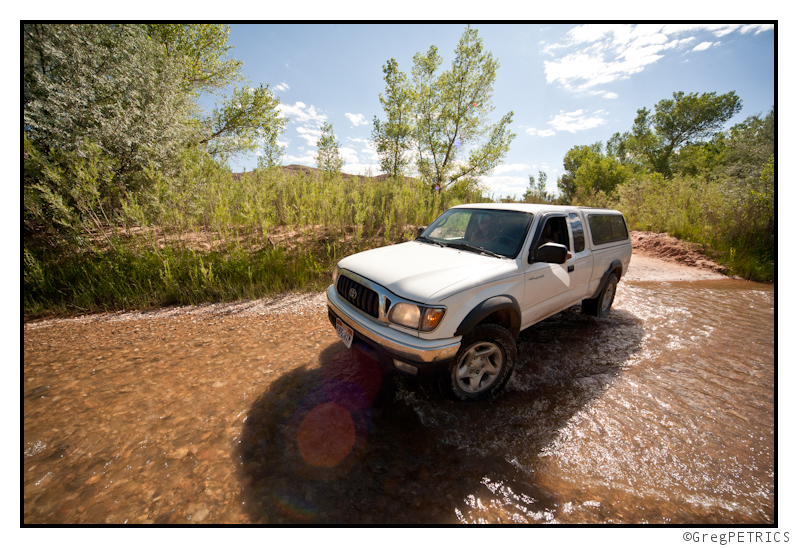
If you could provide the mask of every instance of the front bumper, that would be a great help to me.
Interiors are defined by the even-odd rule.
[[[439,340],[431,340],[423,339],[397,331],[382,325],[371,327],[366,324],[367,320],[359,318],[359,313],[353,311],[347,302],[340,298],[332,284],[327,291],[327,299],[331,323],[335,326],[335,317],[339,319],[355,331],[355,336],[368,345],[377,346],[388,357],[414,366],[420,371],[431,368],[428,366],[445,366],[454,358],[458,351],[461,343],[461,336]]]

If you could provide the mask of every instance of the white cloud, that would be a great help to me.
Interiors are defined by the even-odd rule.
[[[376,149],[369,139],[362,138],[358,138],[346,137],[346,140],[362,144],[363,148],[361,149],[360,154],[364,155],[368,159],[377,162],[379,161],[379,157],[377,153]]]
[[[506,196],[514,196],[521,197],[528,186],[529,180],[527,176],[491,176],[483,180],[488,189],[489,193],[494,194],[496,198]]]
[[[483,181],[487,187],[490,194],[492,194],[497,198],[507,196],[515,196],[521,198],[528,187],[529,181],[528,176],[522,176],[494,175],[484,179]],[[558,168],[550,169],[548,165],[543,164],[540,170],[547,173],[548,177],[546,187],[548,192],[557,195],[558,191],[556,184],[558,174],[561,172]],[[535,173],[535,179],[537,180],[539,174]]]
[[[317,142],[321,135],[321,131],[319,129],[315,129],[306,127],[298,127],[297,130],[299,136],[307,141],[308,146],[316,146]]]
[[[715,37],[720,37],[724,36],[733,32],[743,25],[728,25],[730,26],[720,28],[714,32]]]
[[[772,30],[772,25],[709,24],[687,24],[663,25],[654,24],[636,25],[589,24],[573,28],[566,34],[564,43],[548,44],[543,48],[543,52],[552,56],[553,60],[544,62],[547,83],[557,83],[566,89],[581,92],[619,80],[627,79],[655,63],[671,51],[682,50],[697,39],[696,35],[710,33],[718,38],[735,32],[747,33],[753,31],[757,33]],[[693,49],[698,51],[720,43],[704,42]],[[601,91],[591,93],[602,94],[607,98],[617,98],[617,94]]]
[[[348,164],[347,162],[342,169],[342,172],[354,175],[367,175],[370,173],[371,176],[375,176],[379,174],[379,166],[374,164],[356,163]]]
[[[613,92],[609,92],[605,90],[594,90],[592,91],[588,91],[588,94],[593,95],[600,95],[604,98],[611,99],[615,99],[619,96],[617,94]]]
[[[532,167],[530,165],[518,163],[512,164],[506,164],[498,166],[493,170],[493,174],[497,175],[501,173],[528,170]]]
[[[605,123],[606,121],[599,117],[587,117],[583,115],[584,110],[579,110],[568,113],[561,112],[552,119],[549,123],[556,131],[568,131],[572,133],[593,128]]]
[[[553,136],[556,132],[550,129],[542,130],[538,130],[534,128],[529,128],[525,130],[529,135],[545,137]]]
[[[714,42],[716,43],[708,42],[702,42],[694,47],[692,51],[702,51],[707,49],[713,46],[717,46],[722,42]]]
[[[354,127],[361,125],[366,125],[368,122],[366,118],[361,114],[357,114],[345,113],[345,115],[350,121]]]
[[[316,153],[313,151],[307,151],[301,156],[296,156],[287,154],[283,156],[284,164],[293,164],[308,165],[315,166],[316,162]]]
[[[774,24],[761,24],[757,25],[751,24],[753,25],[746,25],[741,28],[740,31],[743,35],[751,31],[756,30],[755,34],[759,34],[759,33],[774,29]]]
[[[562,111],[553,117],[548,123],[553,129],[540,130],[533,128],[529,128],[525,130],[529,135],[545,137],[551,136],[560,131],[567,131],[573,133],[597,127],[606,123],[606,120],[597,115],[607,112],[603,109],[594,112],[592,116],[586,116],[583,108],[575,111],[567,113]]]
[[[339,155],[345,160],[346,164],[357,164],[359,161],[357,155],[357,151],[354,149],[346,147],[339,147]]]
[[[293,106],[280,103],[277,107],[279,111],[279,116],[282,117],[290,116],[292,122],[304,123],[311,122],[321,123],[327,120],[327,116],[316,111],[316,108],[312,105],[308,107],[303,102],[296,102]]]
[[[283,82],[275,86],[274,87],[273,89],[277,91],[286,91],[291,88],[290,87],[287,83]]]
[[[361,152],[365,155],[367,159],[377,162],[379,162],[379,156],[375,148],[371,144],[367,144],[366,148],[363,148]]]

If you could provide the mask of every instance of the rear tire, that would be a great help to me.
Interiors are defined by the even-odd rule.
[[[582,301],[582,313],[598,317],[606,317],[609,313],[614,301],[618,280],[617,276],[613,273],[609,277],[597,298],[593,299],[586,299]]]
[[[509,379],[514,368],[517,354],[515,340],[507,329],[497,324],[479,324],[464,338],[459,351],[449,371],[449,389],[456,398],[465,401],[475,401],[497,397]]]

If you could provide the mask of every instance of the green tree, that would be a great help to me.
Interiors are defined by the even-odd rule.
[[[134,25],[94,25],[26,24],[23,28],[23,60],[24,220],[25,231],[70,231],[79,226],[80,216],[110,222],[125,193],[141,190],[143,183],[142,172],[145,168],[168,169],[185,145],[196,138],[196,128],[190,123],[195,103],[182,89],[183,67],[149,39],[142,26]]]
[[[762,167],[775,152],[775,108],[771,109],[765,116],[757,115],[752,116],[731,128],[725,141],[726,146],[723,161],[725,175],[736,181],[753,181],[757,179]]]
[[[411,138],[412,138],[414,110],[413,92],[409,85],[406,75],[398,70],[398,65],[395,59],[391,59],[383,67],[384,78],[386,83],[385,95],[380,93],[379,98],[386,116],[386,122],[381,122],[375,115],[374,119],[371,140],[377,151],[380,161],[380,170],[393,176],[402,175],[411,160],[409,154],[412,148]]]
[[[491,102],[494,84],[499,63],[489,51],[485,51],[476,29],[467,26],[455,50],[455,56],[450,69],[438,74],[442,59],[434,45],[425,53],[418,53],[413,57],[412,82],[415,98],[415,116],[414,139],[416,147],[418,172],[433,185],[439,185],[443,189],[464,178],[476,181],[488,174],[504,158],[515,135],[508,130],[514,113],[510,111],[496,123],[491,125],[488,116],[493,110]]]
[[[774,215],[775,181],[774,154],[767,161],[763,166],[760,176],[760,187],[752,191],[754,197],[755,203],[764,209],[769,214],[769,223],[772,229]]]
[[[194,112],[194,102],[182,90],[184,70],[179,61],[166,55],[147,35],[143,27],[136,25],[93,25],[29,24],[23,26],[23,132],[38,150],[47,155],[52,150],[79,151],[90,143],[96,144],[102,152],[114,156],[122,182],[131,182],[126,176],[149,165],[160,167],[192,138],[195,129],[188,122]]]
[[[564,172],[558,179],[557,184],[560,195],[560,198],[563,203],[569,204],[576,195],[577,190],[576,183],[576,174],[579,168],[588,158],[601,155],[602,151],[602,143],[598,142],[591,145],[581,145],[573,147],[567,152],[563,160]]]
[[[228,44],[229,30],[228,25],[192,24],[147,24],[146,30],[150,38],[160,44],[169,58],[177,59],[183,68],[182,85],[185,91],[198,95],[202,92],[216,93],[231,83],[245,81],[240,71],[244,64],[239,60],[229,58],[229,52],[234,47]]]
[[[529,181],[527,190],[523,193],[523,201],[529,203],[551,203],[554,198],[546,189],[547,175],[545,172],[539,170],[539,175],[537,183],[533,175],[529,175]]]
[[[234,87],[230,96],[223,95],[232,82],[245,81],[240,71],[242,62],[229,58],[228,28],[220,25],[53,24],[27,24],[23,26],[23,134],[27,149],[32,147],[39,153],[25,152],[25,201],[28,226],[47,221],[60,207],[77,208],[76,198],[69,185],[84,185],[90,179],[79,158],[90,158],[112,168],[97,171],[98,200],[111,221],[122,196],[144,189],[154,178],[143,175],[146,170],[159,170],[171,175],[181,168],[179,158],[187,147],[200,147],[222,159],[233,153],[256,150],[263,145],[269,154],[280,158],[276,141],[287,120],[276,115],[278,102],[266,85]],[[213,92],[224,99],[209,117],[201,113],[196,102],[202,92]]]
[[[703,178],[707,180],[718,177],[719,173],[718,167],[723,165],[727,146],[727,137],[725,133],[719,132],[706,142],[684,144],[672,157],[671,164],[671,173],[686,176]]]
[[[735,222],[730,227],[731,238],[736,241],[737,246],[756,250],[772,266],[775,259],[775,112],[773,107],[765,117],[758,115],[750,117],[729,131],[723,165],[719,170],[725,178],[724,187],[726,200],[733,213]]]
[[[673,154],[683,145],[694,144],[712,136],[722,129],[723,125],[741,110],[743,104],[734,91],[718,96],[715,92],[698,94],[694,93],[674,92],[673,99],[664,99],[657,103],[654,115],[646,108],[639,109],[631,131],[628,136],[626,146],[649,171],[660,173],[667,177],[672,175],[671,163]]]
[[[234,88],[231,95],[225,99],[221,107],[214,108],[212,115],[202,121],[202,136],[197,143],[206,146],[211,154],[222,157],[231,154],[258,151],[263,145],[263,138],[270,139],[266,147],[272,147],[284,129],[288,118],[280,117],[277,108],[279,101],[271,92],[266,84],[255,88]]]
[[[258,168],[272,168],[282,165],[282,158],[284,154],[285,148],[279,144],[278,139],[285,126],[284,124],[278,127],[273,127],[261,132],[262,151],[258,158]]]
[[[149,36],[163,47],[169,57],[177,60],[184,69],[181,84],[185,92],[195,99],[203,92],[215,95],[220,102],[208,117],[195,113],[199,131],[197,143],[207,147],[210,153],[220,158],[233,154],[258,151],[263,145],[272,164],[280,159],[281,151],[276,145],[276,139],[284,130],[288,119],[278,116],[277,106],[280,100],[271,92],[268,84],[251,87],[241,72],[243,65],[242,61],[228,57],[232,46],[228,44],[229,26],[218,24],[151,24],[146,26]],[[226,95],[226,90],[234,83],[243,83],[240,87],[236,84],[230,93]]]
[[[317,154],[317,167],[329,173],[340,172],[345,162],[339,153],[339,148],[341,143],[337,141],[334,133],[332,124],[324,122],[321,127],[321,135],[317,142],[318,151]]]
[[[561,199],[564,203],[573,203],[576,198],[588,196],[600,192],[609,197],[613,195],[617,187],[629,180],[632,171],[630,167],[622,163],[613,155],[604,154],[602,142],[597,142],[588,146],[583,145],[570,148],[564,159],[565,172],[558,180],[558,187],[560,191]]]
[[[603,192],[608,196],[612,195],[618,186],[629,180],[631,173],[628,169],[612,157],[601,155],[589,155],[583,162],[576,171],[574,182],[578,193],[581,189],[582,193],[595,192]]]

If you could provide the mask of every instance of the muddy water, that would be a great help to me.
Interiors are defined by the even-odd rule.
[[[24,345],[23,519],[25,523],[656,523],[774,523],[774,287],[724,280],[668,283],[621,282],[613,314],[604,320],[585,317],[572,308],[521,333],[517,371],[499,400],[465,405],[441,397],[434,383],[383,375],[376,364],[343,348],[322,312],[255,317],[177,317],[144,320],[26,325]]]

